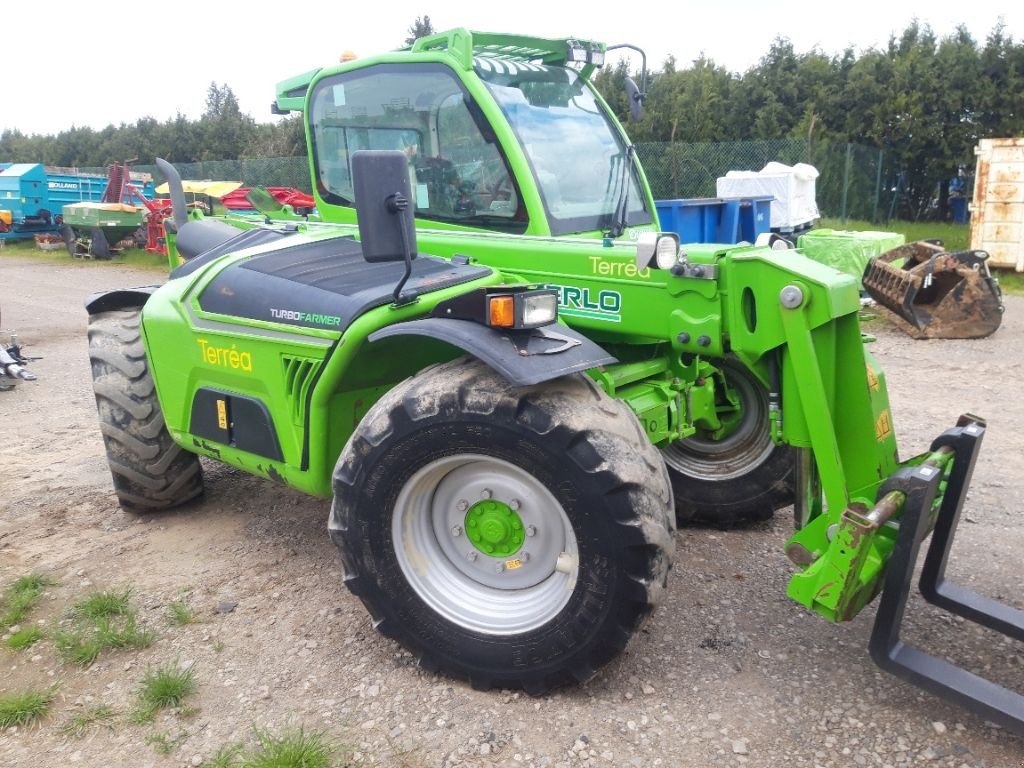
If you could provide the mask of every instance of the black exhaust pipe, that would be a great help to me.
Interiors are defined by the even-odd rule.
[[[175,167],[169,162],[161,158],[156,158],[156,164],[161,173],[166,177],[172,203],[172,219],[178,232],[187,220],[187,207],[181,178]]]

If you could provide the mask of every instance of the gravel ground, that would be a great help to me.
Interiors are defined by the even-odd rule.
[[[361,604],[341,586],[339,562],[326,534],[327,504],[221,466],[207,465],[207,496],[178,512],[138,517],[121,512],[112,492],[90,387],[82,298],[94,290],[159,282],[159,273],[121,266],[0,253],[3,323],[45,358],[31,365],[40,380],[0,395],[0,586],[35,570],[57,579],[30,617],[48,631],[65,622],[68,607],[92,589],[130,588],[142,625],[156,632],[156,642],[146,650],[107,652],[88,668],[61,663],[49,639],[22,653],[0,648],[0,693],[60,684],[49,714],[37,725],[0,731],[0,764],[7,766],[197,766],[227,743],[251,740],[254,728],[324,730],[333,742],[348,746],[338,763],[371,766],[682,766],[924,766],[1019,768],[1024,764],[1024,741],[877,670],[866,651],[874,608],[847,625],[831,626],[784,597],[791,567],[781,551],[792,521],[785,511],[768,523],[744,530],[682,529],[676,535],[677,556],[667,601],[620,658],[588,685],[537,698],[510,691],[478,692],[461,683],[422,671],[401,648],[375,633]],[[879,318],[868,326],[879,338],[873,349],[887,371],[901,451],[916,453],[963,411],[986,414],[991,422],[951,567],[954,578],[1022,608],[1024,522],[1015,503],[1024,496],[1024,404],[1013,383],[1024,378],[1024,298],[1008,297],[1005,324],[992,338],[975,341],[911,341]],[[1019,690],[1024,689],[1024,647],[913,600],[906,637]],[[140,679],[149,666],[172,660],[194,669],[198,683],[191,713],[165,713],[148,725],[129,722]],[[62,725],[84,705],[110,705],[119,717],[79,739],[62,736]],[[167,622],[167,605],[185,600],[200,620],[182,627]],[[160,755],[153,737],[163,735],[171,750]]]

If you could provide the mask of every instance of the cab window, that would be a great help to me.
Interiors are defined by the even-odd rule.
[[[417,218],[513,232],[526,231],[527,217],[519,189],[495,138],[478,110],[472,110],[470,97],[453,73],[445,65],[418,65],[384,64],[323,79],[315,87],[310,107],[315,175],[319,192],[326,202],[346,206],[355,205],[351,172],[351,155],[362,149],[400,150],[406,154]]]

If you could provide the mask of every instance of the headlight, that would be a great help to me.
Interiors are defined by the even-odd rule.
[[[655,262],[658,268],[665,270],[669,269],[676,264],[678,258],[679,244],[674,238],[662,236],[658,240],[655,247]]]
[[[481,288],[438,303],[431,312],[431,316],[457,320],[466,320],[497,328],[512,330],[530,330],[557,322],[558,291],[550,288],[538,288],[525,285],[511,285]]]
[[[674,233],[664,233],[644,232],[638,237],[636,249],[636,266],[638,270],[650,267],[667,270],[672,268],[679,261],[679,244],[678,235]]]
[[[516,329],[527,329],[539,327],[554,322],[557,317],[557,293],[551,290],[536,290],[487,296],[488,305],[487,324],[493,327]]]
[[[546,293],[521,294],[521,303],[523,308],[522,317],[522,323],[524,327],[536,327],[549,324],[555,321],[557,314],[557,296],[552,292]]]

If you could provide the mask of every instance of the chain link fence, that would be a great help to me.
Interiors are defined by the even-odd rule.
[[[656,199],[717,197],[716,180],[731,170],[758,171],[771,161],[792,165],[802,162],[812,164],[821,173],[816,183],[817,202],[823,217],[864,220],[878,222],[888,220],[891,193],[884,190],[887,171],[883,150],[854,144],[821,142],[810,143],[797,139],[711,143],[646,143],[637,145],[638,154]]]
[[[204,180],[241,182],[243,186],[292,187],[311,194],[309,162],[306,156],[207,161],[192,163],[174,163],[182,179],[198,181]],[[167,180],[155,165],[132,165],[132,170],[151,174],[157,186]],[[106,175],[107,168],[79,168],[79,172]]]
[[[637,145],[637,152],[656,199],[716,197],[716,179],[731,170],[759,170],[772,160],[789,165],[807,161],[821,172],[816,185],[818,204],[823,217],[866,220],[877,223],[888,221],[894,214],[893,191],[884,189],[894,172],[886,166],[884,153],[879,149],[847,143],[809,142],[797,139],[712,143],[643,143]],[[312,194],[308,159],[304,157],[275,157],[175,164],[183,179],[196,180],[239,181],[245,186],[268,186],[293,187]],[[133,170],[152,174],[158,185],[166,180],[154,165],[136,165]],[[82,172],[106,173],[106,168],[81,168]]]

